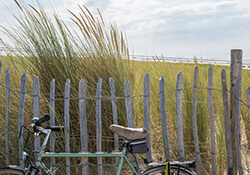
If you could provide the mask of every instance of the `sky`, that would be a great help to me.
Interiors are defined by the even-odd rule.
[[[84,5],[90,10],[92,14],[97,16],[97,9],[99,9],[106,22],[115,22],[120,30],[124,30],[126,33],[130,54],[135,55],[145,55],[149,56],[162,54],[167,57],[181,57],[190,58],[194,57],[208,59],[230,59],[230,49],[243,49],[243,60],[250,60],[250,0],[212,0],[208,1],[196,0],[108,0],[37,0],[43,7],[49,11],[56,11],[64,21],[69,21],[70,14],[67,9],[75,12],[79,11],[78,5]],[[15,23],[10,14],[10,8],[12,11],[17,8],[13,0],[0,0],[0,25],[4,25],[7,23]],[[26,4],[29,3],[35,6],[36,2],[33,0],[23,0]],[[8,40],[4,35],[0,30],[0,37],[4,40]]]

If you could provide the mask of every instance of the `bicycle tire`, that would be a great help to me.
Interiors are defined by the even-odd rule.
[[[24,175],[25,174],[23,170],[15,168],[9,167],[3,167],[5,168],[0,168],[0,174],[3,175]]]
[[[173,175],[195,175],[197,174],[193,171],[185,167],[177,165],[171,165],[170,168],[170,174]],[[166,172],[166,167],[164,164],[163,166],[159,166],[155,167],[149,169],[144,172],[143,171],[143,175],[161,175]]]

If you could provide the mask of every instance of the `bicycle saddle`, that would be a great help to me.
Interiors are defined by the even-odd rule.
[[[134,128],[126,127],[119,125],[113,124],[109,127],[110,129],[110,130],[119,135],[120,136],[121,136],[129,140],[134,140],[146,138],[149,134],[150,132],[147,130],[143,128]]]

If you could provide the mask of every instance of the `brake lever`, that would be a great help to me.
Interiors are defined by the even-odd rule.
[[[21,138],[22,132],[22,128],[24,128],[29,131],[28,127],[27,127],[23,125],[22,125],[19,132],[19,140]]]

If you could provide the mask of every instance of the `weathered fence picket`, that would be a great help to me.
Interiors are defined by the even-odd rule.
[[[102,132],[101,111],[101,100],[102,84],[102,79],[100,78],[97,84],[96,99],[96,133],[96,138],[97,152],[101,152],[102,150],[102,141],[101,143],[102,135],[101,131]],[[103,175],[102,156],[97,158],[98,169],[98,173],[99,175]]]
[[[149,132],[150,130],[150,79],[149,74],[145,74],[144,79],[144,89],[143,87],[144,91],[143,101],[144,117],[144,128],[148,130]],[[148,149],[149,147],[149,151],[146,154],[146,158],[150,163],[152,159],[151,150],[151,137],[150,135],[146,138]]]
[[[227,85],[226,78],[226,73],[224,69],[223,69],[221,73],[222,89],[223,102],[224,112],[224,119],[225,133],[226,147],[228,160],[227,158],[227,164],[229,175],[232,175],[233,173],[233,166],[232,151],[231,134],[231,127],[229,113],[228,95]]]
[[[50,83],[50,108],[49,112],[50,116],[50,124],[51,126],[55,126],[55,79],[53,79]],[[53,152],[55,151],[55,143],[56,137],[55,132],[51,132],[50,141],[50,151]],[[52,157],[50,159],[51,163],[50,164],[50,168],[53,172],[55,170],[54,165],[55,167],[55,159],[56,158]],[[55,171],[54,175],[56,173]]]
[[[208,110],[210,121],[210,133],[211,141],[210,139],[211,147],[211,157],[212,173],[213,175],[217,175],[216,156],[215,138],[215,126],[214,111],[213,94],[213,66],[210,65],[209,69],[208,70]]]
[[[126,111],[127,121],[128,127],[134,128],[133,110],[132,102],[131,89],[130,85],[130,81],[127,80],[124,86],[125,101]],[[133,156],[133,155],[130,154],[130,157],[133,165],[135,165],[135,160]]]
[[[179,160],[181,161],[185,161],[185,155],[184,142],[183,129],[182,106],[182,91],[183,77],[181,72],[179,72],[177,76],[176,93],[176,103],[177,121],[177,128],[178,140],[179,156]]]
[[[70,103],[69,105],[70,99],[70,79],[68,79],[65,84],[65,89],[64,106],[64,120],[65,126],[64,130],[65,134],[65,152],[70,152],[70,121],[69,123],[70,119],[69,108]],[[70,175],[70,158],[68,157],[66,157],[66,174],[69,175]]]
[[[9,116],[10,110],[10,69],[8,68],[6,72],[6,111],[5,128],[5,151],[6,155],[5,158],[6,162],[6,166],[8,166],[10,162],[9,157],[9,128],[10,114]]]
[[[39,95],[39,78],[37,75],[34,79],[33,84],[33,117],[35,117],[39,118],[40,116],[40,111],[39,100],[40,102]],[[38,135],[34,135],[34,143],[35,157],[37,156],[40,146],[40,136]]]
[[[192,112],[193,131],[194,140],[196,155],[196,171],[198,175],[202,174],[201,173],[201,161],[199,145],[198,131],[197,122],[197,112],[196,114],[197,108],[197,98],[198,80],[198,75],[199,71],[198,66],[195,66],[194,71],[194,80],[193,95]]]
[[[126,81],[125,85],[124,86],[125,99],[126,111],[127,119],[128,127],[134,128],[133,112],[132,101],[131,90],[130,85],[130,81]]]
[[[164,150],[166,161],[170,161],[170,153],[169,144],[167,128],[166,119],[165,101],[165,96],[164,83],[165,81],[163,77],[161,77],[159,81],[159,92],[160,90],[159,94],[161,117],[162,132],[163,136]]]
[[[26,73],[22,74],[21,79],[20,96],[19,114],[18,117],[19,121],[18,119],[18,131],[20,131],[20,130],[23,125],[24,121],[24,114],[25,104],[26,88],[26,74],[24,74]],[[20,166],[23,167],[24,167],[24,160],[22,158],[22,153],[24,144],[23,143],[23,131],[21,131],[19,139],[19,158]]]
[[[115,88],[115,84],[113,78],[109,78],[110,89],[111,97],[112,108],[113,118],[113,124],[118,124],[117,109],[116,101]],[[115,151],[119,151],[119,138],[117,134],[115,132],[114,135],[114,149]],[[119,157],[116,157],[116,166],[118,166],[119,161]]]
[[[81,79],[81,80],[79,84],[79,110],[80,128],[81,146],[81,151],[84,152],[88,152],[88,142],[87,127],[87,123],[86,106],[86,83],[85,79]],[[88,158],[84,158],[83,156],[82,161],[83,166],[82,169],[82,174],[85,175],[85,174],[88,175],[89,173]]]

